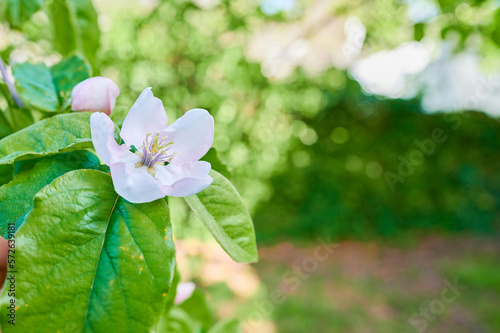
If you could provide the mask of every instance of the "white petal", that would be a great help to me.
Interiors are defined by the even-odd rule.
[[[197,193],[203,190],[211,184],[213,180],[209,173],[211,167],[210,163],[203,161],[195,161],[197,162],[185,163],[183,164],[171,163],[166,166],[155,166],[156,171],[156,175],[162,191],[164,195],[178,197],[186,197]]]
[[[105,114],[100,112],[92,113],[90,120],[92,141],[97,154],[105,164],[110,165],[122,161],[133,161],[138,162],[140,158],[129,151],[125,145],[118,145],[114,137],[114,124],[110,118]]]
[[[129,147],[133,145],[137,148],[142,145],[144,139],[148,133],[159,132],[167,127],[168,123],[167,116],[162,103],[160,99],[154,97],[150,87],[144,90],[133,105],[126,117],[123,123],[120,135]]]
[[[150,202],[164,197],[165,196],[162,192],[155,178],[149,174],[146,167],[135,168],[133,164],[117,163],[110,166],[112,179],[116,192],[125,199],[133,203],[141,203]]]
[[[204,156],[213,144],[214,132],[214,119],[205,109],[192,109],[179,118],[164,131],[160,134],[167,137],[167,141],[174,141],[171,151],[176,152],[172,161],[179,164],[197,161]]]
[[[191,296],[195,289],[195,284],[192,282],[185,282],[183,283],[179,283],[176,290],[176,295],[174,303],[176,304],[176,305],[181,303],[187,299]]]

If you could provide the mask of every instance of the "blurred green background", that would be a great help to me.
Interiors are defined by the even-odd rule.
[[[141,91],[149,85],[162,101],[171,120],[194,107],[206,108],[214,116],[216,125],[214,146],[253,215],[262,259],[258,264],[239,268],[225,261],[223,270],[244,286],[211,275],[222,266],[212,267],[204,251],[186,251],[184,274],[206,288],[219,316],[237,315],[246,321],[246,332],[500,332],[500,316],[494,309],[500,306],[499,234],[500,163],[500,1],[411,0],[401,1],[201,0],[95,0],[70,0],[36,1],[2,0],[0,8],[4,15],[0,25],[0,54],[7,64],[26,61],[52,63],[74,52],[84,55],[96,74],[112,78],[122,90],[112,117],[119,125]],[[176,234],[182,248],[212,244],[180,202],[173,200]],[[427,318],[419,313],[435,303],[446,286],[443,280],[462,282],[468,289],[454,302]],[[325,261],[315,257],[320,240],[340,245]],[[285,300],[267,305],[276,289],[285,293]],[[317,261],[306,275],[308,258]],[[190,244],[193,233],[200,244]]]

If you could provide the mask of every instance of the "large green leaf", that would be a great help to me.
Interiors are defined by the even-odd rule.
[[[58,1],[53,1],[50,7],[50,13],[54,31],[54,46],[62,55],[67,55],[74,51],[78,51],[82,52],[93,66],[95,69],[95,63],[96,53],[99,46],[100,32],[97,21],[97,14],[91,0],[62,0]]]
[[[75,150],[79,150],[92,147],[90,131],[90,113],[82,112],[71,113],[58,115],[38,122],[24,129],[6,137],[0,141],[0,164],[11,164],[16,160],[30,159],[62,152]]]
[[[40,9],[44,2],[44,0],[6,0],[6,17],[10,24],[15,28],[19,28],[23,22],[31,17],[34,13]]]
[[[16,251],[16,285],[15,298],[17,310],[15,326],[8,324],[7,307],[10,301],[7,288],[3,289],[1,300],[1,316],[2,332],[118,332],[150,332],[156,328],[160,313],[166,301],[175,266],[175,250],[172,238],[168,207],[164,199],[142,204],[133,204],[116,195],[110,175],[94,170],[77,170],[65,174],[44,188],[35,196],[33,206],[15,237]]]
[[[207,332],[209,333],[242,333],[241,322],[235,319],[225,319],[227,320],[222,320],[220,321],[213,327]]]
[[[44,187],[52,182],[53,180],[69,171],[82,168],[99,168],[100,162],[98,158],[92,153],[88,151],[78,151],[69,153],[60,154],[43,159],[35,164],[33,168],[29,171],[18,174],[13,181],[0,187],[0,234],[5,235],[9,223],[14,223],[31,208],[34,196]]]
[[[213,170],[210,173],[214,180],[212,184],[203,191],[197,194],[186,198],[186,201],[205,226],[222,247],[235,261],[243,263],[254,262],[258,260],[258,256],[255,237],[254,227],[250,215],[239,194],[232,184],[224,176]]]
[[[12,68],[16,87],[22,101],[27,108],[34,108],[46,112],[54,112],[59,111],[64,104],[65,99],[68,99],[74,86],[90,76],[90,68],[80,56],[73,56],[62,60],[62,61],[50,68],[42,64],[33,64],[29,63],[15,64]]]

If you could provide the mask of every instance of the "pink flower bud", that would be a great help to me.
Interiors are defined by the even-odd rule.
[[[72,111],[79,111],[102,112],[108,115],[110,115],[115,105],[116,99],[120,93],[119,87],[111,79],[103,77],[92,77],[81,82],[74,87],[72,91]]]

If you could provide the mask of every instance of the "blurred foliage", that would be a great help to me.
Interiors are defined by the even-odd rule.
[[[248,42],[254,32],[276,22],[298,23],[312,1],[298,1],[293,10],[268,16],[259,9],[260,2],[255,0],[191,1],[94,1],[98,16],[91,10],[85,10],[88,0],[27,1],[23,7],[19,1],[9,0],[0,7],[10,25],[5,34],[13,34],[9,29],[21,29],[24,37],[10,38],[0,51],[4,59],[15,58],[21,49],[53,65],[63,56],[74,52],[84,55],[92,66],[94,75],[100,74],[116,81],[122,92],[112,117],[119,124],[140,92],[148,85],[161,98],[171,119],[194,107],[206,108],[214,115],[216,126],[214,145],[222,161],[226,161],[234,182],[255,216],[258,240],[271,241],[277,238],[311,239],[324,234],[336,237],[356,237],[391,236],[410,229],[490,232],[495,229],[498,218],[499,179],[496,172],[499,129],[498,122],[481,114],[426,115],[422,113],[418,100],[385,100],[365,95],[343,70],[331,68],[319,75],[309,76],[299,67],[288,77],[280,80],[264,77],[259,63],[251,62],[246,55]],[[333,17],[348,18],[356,15],[367,28],[362,55],[414,40],[430,41],[457,40],[456,51],[473,45],[485,55],[485,63],[493,67],[499,65],[500,17],[497,1],[427,1],[436,13],[420,19],[410,19],[408,14],[414,1],[398,2],[384,0],[368,1],[333,1],[327,8]],[[414,141],[427,139],[435,128],[442,128],[449,138],[409,177],[392,192],[384,176],[385,171],[395,172],[400,164],[398,157],[409,153],[415,146]],[[0,109],[7,109],[5,101],[0,101]]]
[[[297,144],[289,159],[290,169],[272,179],[273,195],[269,204],[261,204],[255,215],[256,227],[261,240],[315,238],[325,234],[338,238],[352,237],[369,239],[378,236],[395,236],[412,229],[431,231],[457,231],[470,230],[481,233],[488,233],[495,230],[500,217],[498,204],[500,177],[496,166],[500,144],[500,123],[480,113],[442,114],[427,115],[422,113],[419,101],[381,100],[363,95],[356,82],[350,80],[342,91],[323,91],[329,105],[311,119],[304,119],[304,128],[314,128],[316,135],[313,145]],[[399,176],[400,156],[405,162],[415,158],[416,154],[423,157],[422,163],[418,158],[412,174],[393,184],[393,192],[387,179],[389,171]],[[430,142],[434,129],[443,129],[445,141],[422,148],[422,142]],[[286,226],[276,221],[287,221]]]
[[[262,29],[266,32],[276,24],[288,24],[286,28],[300,30],[300,38],[308,39],[323,22],[314,22],[313,27],[303,24],[303,16],[321,1],[298,0],[293,10],[264,15],[260,0],[94,0],[95,12],[89,5],[91,0],[0,0],[0,55],[7,64],[29,60],[52,76],[62,58],[76,53],[92,66],[92,71],[85,65],[75,67],[73,79],[79,75],[102,75],[113,79],[122,90],[111,118],[119,125],[141,91],[148,86],[161,98],[171,120],[194,107],[207,108],[216,119],[215,146],[206,157],[216,170],[233,180],[254,215],[258,241],[270,243],[285,240],[312,242],[318,237],[369,239],[381,237],[385,240],[397,236],[405,242],[415,241],[414,233],[470,231],[483,234],[498,232],[500,177],[498,173],[500,122],[481,113],[423,114],[419,100],[389,100],[366,95],[344,70],[333,67],[313,76],[299,66],[287,78],[279,79],[266,77],[262,64],[249,60],[247,49],[252,36]],[[364,40],[361,57],[414,40],[436,45],[445,40],[454,45],[454,52],[472,48],[482,55],[484,68],[491,71],[500,67],[500,10],[497,0],[415,0],[399,1],[379,0],[323,1],[332,19],[357,17],[366,28],[366,35],[353,37]],[[293,332],[358,331],[408,331],[408,317],[439,294],[440,290],[423,293],[407,284],[401,293],[395,280],[385,285],[370,272],[355,280],[342,276],[350,267],[366,267],[367,260],[347,266],[321,269],[263,320],[268,324],[274,320],[279,331]],[[443,276],[451,280],[457,277],[471,289],[458,300],[457,308],[465,308],[494,332],[500,329],[495,303],[499,302],[499,273],[494,256],[485,258],[458,259],[444,266]],[[36,121],[29,110],[16,108],[4,83],[0,84],[0,138]],[[402,159],[408,160],[422,141],[430,139],[435,129],[441,129],[446,137],[404,181],[393,181],[394,192],[387,180],[387,171],[397,175]],[[204,240],[212,238],[180,198],[168,198],[173,211],[174,233],[179,240],[197,235]],[[236,316],[243,318],[261,311],[258,302],[245,302],[241,309],[235,306],[233,290],[222,282],[206,286],[217,310],[237,309]],[[253,299],[266,302],[273,287],[282,288],[283,276],[291,266],[264,262],[256,265],[266,287],[261,284]],[[191,301],[171,312],[168,324],[189,331],[222,314],[198,309],[195,321],[185,313],[193,311]],[[70,91],[55,84],[49,110],[62,109]],[[438,332],[454,313],[450,311],[437,319],[430,331]],[[414,17],[412,7],[423,3],[428,10],[426,16]],[[217,324],[210,332],[222,332],[237,324],[231,321]],[[427,271],[417,266],[404,272],[409,280]],[[249,282],[230,270],[227,280]],[[403,257],[403,262],[395,261],[397,270],[416,257]],[[418,258],[433,258],[446,251],[438,247],[435,252]],[[488,329],[465,327],[461,321],[459,330]],[[203,272],[200,262],[192,271]],[[222,270],[217,266],[208,271]]]

